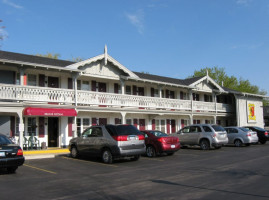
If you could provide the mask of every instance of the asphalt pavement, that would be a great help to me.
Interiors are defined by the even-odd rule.
[[[171,199],[190,200],[203,199],[234,200],[232,199],[244,200],[269,199],[269,194],[268,190],[269,186],[269,143],[262,145],[253,145],[249,147],[226,147],[216,150],[203,151],[197,148],[181,149],[172,156],[161,156],[154,158],[141,157],[139,161],[121,160],[117,161],[111,165],[102,163],[100,159],[90,158],[72,159],[67,154],[63,155],[58,155],[54,158],[26,160],[25,164],[18,169],[15,174],[9,174],[0,171],[0,195],[1,200],[9,199],[63,199],[67,200],[76,199],[92,199],[96,200],[111,199],[128,200],[147,199],[163,199],[167,200]]]

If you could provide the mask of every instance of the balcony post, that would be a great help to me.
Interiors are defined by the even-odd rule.
[[[20,70],[20,85],[24,85],[24,69],[22,68],[20,68],[19,72]]]
[[[24,135],[23,137],[24,130],[23,115],[23,110],[19,112],[17,112],[17,113],[19,117],[19,144],[22,149],[23,149],[23,139]]]
[[[122,124],[126,124],[126,112],[121,112],[122,120]]]
[[[124,96],[125,92],[125,80],[121,79],[120,78],[121,88],[121,92]]]

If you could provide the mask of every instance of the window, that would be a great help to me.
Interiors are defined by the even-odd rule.
[[[207,126],[203,126],[204,131],[207,132],[212,132],[211,128]]]
[[[126,91],[124,92],[128,95],[131,95],[131,86],[126,86],[125,89]]]
[[[130,119],[126,119],[126,124],[131,125],[132,125],[132,120]]]
[[[92,127],[94,128],[89,128],[84,131],[82,135],[84,137],[102,137],[102,131],[101,127]]]
[[[84,130],[90,126],[90,118],[83,118],[83,130]]]
[[[36,133],[37,126],[36,125],[36,118],[34,117],[30,117],[26,120],[28,120],[27,127],[27,132],[29,136],[34,136],[38,135]]]
[[[90,88],[89,81],[82,81],[81,91],[82,90],[88,90],[89,92]]]
[[[155,120],[155,130],[160,130],[160,122],[159,124],[160,121],[159,120]]]
[[[190,131],[190,127],[186,127],[182,129],[182,133],[189,133]]]
[[[81,118],[77,118],[76,122],[77,124],[77,134],[80,135],[81,133]]]
[[[28,78],[27,82],[29,86],[37,86],[37,76],[32,74],[28,74],[28,75],[27,79]]]
[[[198,126],[191,126],[190,128],[190,132],[199,133],[197,132],[202,132],[200,127]]]

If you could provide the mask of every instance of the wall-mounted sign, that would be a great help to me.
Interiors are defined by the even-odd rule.
[[[256,122],[256,115],[255,104],[252,102],[247,102],[247,108],[248,122]]]

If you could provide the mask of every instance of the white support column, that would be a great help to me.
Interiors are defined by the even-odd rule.
[[[121,87],[121,92],[124,96],[125,92],[125,81],[122,79],[120,79]]]
[[[122,124],[126,124],[126,112],[121,112],[122,120]]]
[[[22,149],[23,147],[23,139],[24,135],[23,137],[24,130],[23,115],[23,109],[21,112],[17,112],[17,113],[19,117],[19,144]]]
[[[20,68],[19,72],[20,70],[20,85],[23,85],[24,83],[24,69],[22,68]]]
[[[190,121],[190,125],[193,124],[193,115],[191,115],[193,114],[189,115]]]
[[[217,124],[217,116],[215,114],[214,119],[214,124]]]
[[[158,86],[159,93],[159,97],[162,98],[162,89],[163,87],[162,86]]]

